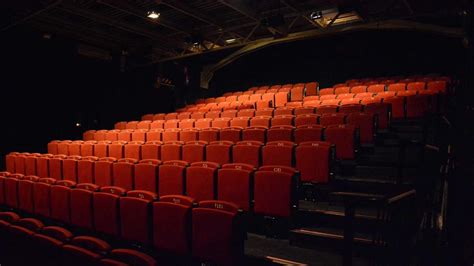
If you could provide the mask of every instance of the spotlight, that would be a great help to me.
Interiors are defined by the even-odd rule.
[[[158,19],[160,17],[160,13],[154,12],[156,11],[148,11],[147,13],[147,17],[153,19]]]
[[[313,20],[320,19],[322,18],[322,12],[320,11],[315,11],[310,14],[310,18]]]
[[[225,42],[229,44],[232,43],[236,42],[237,39],[235,38],[229,38],[231,39],[226,39]]]
[[[74,124],[77,126],[75,127],[80,127],[82,125],[79,123]]]

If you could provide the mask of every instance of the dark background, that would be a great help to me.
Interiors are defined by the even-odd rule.
[[[460,39],[415,32],[393,31],[381,31],[359,32],[271,46],[245,56],[216,72],[208,90],[199,89],[201,66],[217,62],[232,50],[147,66],[135,67],[130,62],[134,61],[133,54],[129,58],[124,71],[120,71],[120,54],[113,54],[111,60],[94,59],[78,55],[76,42],[53,35],[49,40],[43,38],[41,34],[18,27],[2,34],[0,54],[2,68],[0,114],[2,123],[0,149],[1,157],[11,151],[46,152],[46,143],[53,139],[80,139],[82,132],[88,129],[111,129],[115,122],[123,120],[138,120],[142,114],[149,113],[169,112],[198,97],[213,96],[229,90],[242,90],[254,85],[291,83],[313,81],[319,81],[322,87],[354,78],[431,73],[458,76],[466,72],[466,52]],[[155,82],[158,76],[172,79],[174,87],[156,87]],[[190,84],[186,85],[184,67],[187,69]]]

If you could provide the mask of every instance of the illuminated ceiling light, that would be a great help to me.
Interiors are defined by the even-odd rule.
[[[314,20],[322,18],[322,12],[320,11],[315,11],[311,13],[310,16],[311,19]]]
[[[236,42],[238,40],[235,38],[229,38],[231,39],[226,39],[225,42],[229,44],[232,43]]]
[[[160,17],[160,13],[158,13],[154,11],[150,11],[148,12],[147,13],[147,17],[153,19],[158,19]]]

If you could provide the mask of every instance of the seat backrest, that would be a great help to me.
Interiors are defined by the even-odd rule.
[[[185,177],[185,171],[186,167],[181,165],[164,164],[159,166],[158,170],[159,174],[158,194],[161,196],[170,195],[183,195],[184,191]]]
[[[120,236],[119,225],[119,208],[118,206],[120,197],[125,195],[126,191],[123,188],[111,186],[105,186],[101,187],[99,191],[93,192],[93,212],[94,230],[98,232],[110,235],[116,236]]]
[[[293,167],[294,163],[294,148],[295,144],[293,142],[285,141],[274,141],[270,142],[267,142],[265,146],[263,146],[262,151],[262,165],[277,165]]]
[[[283,125],[281,126],[273,126],[269,129],[267,130],[266,135],[266,139],[268,142],[273,141],[292,141],[293,139],[293,134],[294,126]]]
[[[216,190],[216,176],[218,164],[210,162],[201,162],[199,163],[194,163],[186,169],[186,195],[190,196],[198,201],[205,200],[210,200],[215,198]]]
[[[325,133],[325,140],[331,143],[336,145],[336,158],[343,160],[351,160],[355,158],[355,128],[353,125],[349,125],[331,125],[326,128]]]
[[[166,143],[162,145],[161,146],[161,153],[160,157],[161,161],[177,160],[181,160],[182,146],[182,144],[177,142],[169,142],[171,143]]]
[[[198,140],[199,130],[194,128],[187,128],[180,131],[179,136],[180,141],[186,142],[190,141],[194,141]]]
[[[151,204],[158,198],[156,194],[152,192],[140,190],[134,190],[127,192],[126,197],[121,197],[119,200],[120,211],[121,237],[126,240],[143,244],[151,243]]]
[[[309,142],[303,142],[298,145],[295,150],[296,162],[296,167],[300,172],[300,177],[302,182],[319,183],[325,183],[329,182],[330,174],[331,152],[331,145],[329,142],[315,141]],[[318,160],[314,160],[314,158],[318,158]]]
[[[259,167],[261,160],[261,147],[264,143],[257,141],[242,141],[234,145],[232,151],[233,159],[233,163],[244,163],[252,165],[255,167]]]
[[[195,202],[193,198],[185,196],[175,195],[161,196],[159,201],[153,203],[153,244],[155,248],[176,254],[186,255],[190,250],[190,244],[189,237],[191,229],[190,225],[191,219],[191,209]]]
[[[137,190],[145,190],[154,192],[158,194],[158,166],[161,165],[161,161],[154,159],[146,159],[141,161],[135,165],[134,170],[134,188]]]
[[[186,161],[190,163],[202,161],[204,161],[205,155],[205,149],[206,143],[201,141],[193,141],[186,143],[182,148],[182,160]]]
[[[326,113],[321,116],[319,120],[320,121],[320,125],[325,126],[334,125],[345,124],[346,116],[346,114],[344,113]]]
[[[283,171],[270,171],[270,169],[266,169],[264,170],[258,170],[254,176],[254,212],[261,215],[281,217],[291,217],[296,204],[295,197],[295,188],[294,175]]]
[[[266,127],[249,127],[247,128],[242,130],[242,140],[247,141],[256,141],[263,142],[263,143],[267,140],[265,139],[266,135]]]
[[[242,232],[241,225],[238,221],[237,212],[226,206],[232,205],[224,202],[214,201],[204,201],[199,207],[192,210],[192,252],[193,256],[205,261],[209,261],[218,265],[240,265],[243,258],[243,244],[244,238]],[[214,206],[222,207],[223,209],[209,207]]]

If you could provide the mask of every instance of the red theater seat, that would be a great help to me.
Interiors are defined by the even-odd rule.
[[[181,131],[181,129],[175,128],[173,129],[169,129],[165,130],[162,134],[162,141],[165,142],[179,141],[179,135]]]
[[[74,156],[80,156],[82,155],[81,151],[81,147],[84,142],[85,141],[78,140],[80,141],[74,141],[69,144],[69,155]]]
[[[315,109],[313,108],[315,107],[304,106],[303,107],[295,108],[294,113],[295,116],[297,116],[305,114],[313,114]]]
[[[298,145],[295,150],[296,162],[296,167],[300,172],[300,177],[302,182],[321,183],[327,183],[329,180],[329,171],[331,156],[331,146],[329,142],[315,141],[313,142],[303,142]],[[317,157],[317,160],[313,159]]]
[[[331,125],[326,128],[325,133],[325,140],[331,143],[336,145],[336,158],[343,160],[351,160],[355,159],[355,127],[352,125]]]
[[[97,130],[94,134],[94,140],[97,141],[105,141],[106,139],[106,133],[109,131],[105,130]],[[48,153],[52,153],[49,150],[48,148]]]
[[[231,118],[217,118],[212,121],[212,127],[217,128],[223,128],[228,127],[230,126],[230,122]]]
[[[190,119],[191,113],[192,112],[180,112],[179,114],[178,112],[177,119],[179,120],[183,120]]]
[[[109,148],[109,145],[112,143],[109,141],[99,141],[94,145],[93,150],[94,154],[93,155],[100,158],[103,157],[108,157],[109,151],[108,153]]]
[[[160,196],[171,195],[183,195],[184,191],[185,177],[185,169],[187,166],[187,162],[181,161],[168,161],[159,166],[159,178],[158,191]]]
[[[201,130],[200,129],[198,136],[199,141],[209,142],[218,140],[219,138],[219,129],[217,128],[206,128]]]
[[[86,184],[78,184],[75,188],[71,189],[70,194],[70,216],[71,224],[78,227],[88,229],[93,229],[93,220],[92,197],[93,193],[99,190],[99,186],[92,184],[84,183]]]
[[[299,126],[295,129],[294,134],[295,142],[298,144],[309,141],[319,141],[322,139],[323,127],[319,125],[307,125],[305,126]]]
[[[131,141],[132,137],[132,133],[135,131],[131,129],[126,129],[128,130],[122,130],[118,133],[117,138],[118,141],[126,142]]]
[[[190,251],[190,239],[191,229],[190,225],[191,221],[191,210],[195,202],[193,198],[177,195],[161,196],[159,201],[153,203],[153,246],[157,249],[176,255],[187,255]]]
[[[323,88],[319,90],[319,96],[330,95],[336,94],[334,92],[334,88]]]
[[[254,176],[254,213],[267,216],[283,217],[287,218],[291,216],[293,211],[297,205],[297,201],[295,199],[295,188],[296,184],[294,180],[295,171],[294,169],[282,166],[267,166],[259,169]]]
[[[137,190],[144,190],[153,192],[158,194],[158,167],[161,163],[161,161],[154,159],[146,159],[141,161],[135,165],[134,170],[134,188]]]
[[[247,141],[254,141],[265,142],[266,132],[266,128],[262,127],[249,127],[247,128],[242,130],[242,140]]]
[[[417,118],[421,118],[428,113],[429,109],[429,98],[430,96],[426,94],[423,94],[419,95],[415,95],[406,97],[406,117],[409,119]]]
[[[294,127],[292,126],[272,126],[271,128],[267,130],[266,135],[266,139],[268,142],[273,141],[292,141],[293,139],[293,135]]]
[[[215,198],[216,178],[217,168],[219,168],[219,164],[211,162],[195,162],[190,165],[190,167],[186,168],[186,195],[192,197],[198,201],[203,200],[210,200]]]
[[[308,96],[317,95],[317,93],[319,89],[319,84],[320,83],[316,82],[305,83],[305,95]]]
[[[159,142],[156,141],[152,142],[148,142],[143,145],[141,149],[141,158],[144,159],[160,159],[161,151],[161,147],[162,143],[158,141]]]
[[[186,161],[190,163],[202,161],[204,161],[205,153],[205,147],[207,143],[208,142],[200,141],[193,141],[186,143],[182,148],[182,160]]]
[[[293,125],[295,116],[291,115],[282,115],[278,116],[275,116],[271,121],[272,128],[274,126],[282,126],[286,125],[287,126],[291,126]]]
[[[134,166],[137,162],[137,160],[129,158],[125,158],[123,159],[119,159],[118,162],[114,163],[113,166],[113,185],[119,187],[120,187],[126,190],[130,190],[134,189]]]
[[[89,131],[85,131],[83,134],[83,140],[85,141],[94,140],[94,133],[97,131],[93,130],[87,130]]]
[[[164,127],[165,120],[154,120],[150,125],[150,129],[163,129]]]
[[[63,159],[63,171],[62,175],[64,180],[69,180],[75,182],[77,182],[78,168],[78,162],[83,158],[80,156],[68,156],[67,158]]]
[[[105,140],[110,141],[118,141],[118,133],[122,131],[120,130],[110,130],[106,132],[105,136]]]
[[[62,247],[64,256],[63,257],[63,261],[64,265],[99,265],[100,260],[103,256],[109,252],[111,248],[109,244],[102,240],[94,237],[84,236],[75,237],[68,243]]]
[[[337,102],[330,102],[332,103],[327,102],[323,102],[321,106],[316,109],[316,113],[321,115],[324,114],[330,114],[335,113],[337,112],[339,107]]]
[[[305,87],[304,85],[300,85],[296,86],[296,85],[291,88],[290,99],[293,102],[298,101],[302,101],[305,91]]]
[[[265,146],[263,146],[262,151],[262,165],[278,165],[291,167],[294,163],[294,148],[295,144],[293,142],[285,141],[274,141],[272,142],[267,142]]]
[[[230,122],[231,127],[239,127],[244,128],[248,127],[249,123],[249,118],[247,117],[235,117],[237,118],[233,118]]]
[[[193,112],[191,115],[191,119],[195,119],[193,120],[199,119],[203,119],[205,115],[205,112],[197,111],[199,112]]]
[[[289,115],[293,115],[294,109],[296,108],[292,107],[278,107],[280,108],[276,108],[273,113],[273,116]]]
[[[66,157],[66,155],[56,155],[49,159],[49,177],[59,180],[62,179],[63,159],[67,158]]]
[[[318,124],[319,116],[320,115],[312,114],[304,114],[296,116],[295,120],[294,120],[296,128],[297,127],[307,125],[314,125]]]
[[[124,158],[131,158],[136,160],[140,160],[141,158],[141,148],[143,144],[143,142],[139,141],[135,141],[125,144],[124,149]]]
[[[394,91],[396,92],[401,91],[405,91],[406,89],[406,84],[404,83],[396,83],[392,84],[388,85],[388,86],[387,90],[390,91]]]
[[[34,197],[33,193],[34,183],[38,181],[39,177],[32,175],[28,175],[26,176],[25,176],[21,179],[17,181],[18,195],[18,208],[23,211],[30,213],[34,213]]]
[[[374,142],[375,126],[374,115],[366,113],[351,113],[347,118],[348,125],[349,124],[351,124],[359,128],[360,143],[363,144],[369,144]]]
[[[119,201],[120,197],[125,196],[126,190],[122,188],[111,186],[103,186],[99,191],[93,192],[93,214],[94,228],[97,232],[115,236],[119,236],[119,206]]]
[[[320,125],[325,126],[334,125],[345,124],[346,116],[346,114],[342,113],[325,113],[319,118]]]
[[[326,94],[328,95],[324,95],[320,96],[319,100],[322,101],[333,100],[337,98],[337,95],[333,94]]]
[[[58,221],[64,223],[70,223],[70,198],[71,190],[75,185],[71,182],[58,181],[53,185],[49,185],[48,187],[44,186],[45,192],[48,188],[48,199],[51,201],[47,203],[48,205],[48,210],[50,213],[50,218]],[[45,207],[45,212],[47,211]]]
[[[231,161],[231,148],[233,144],[233,142],[227,141],[214,141],[209,143],[210,144],[206,146],[206,161],[213,162],[223,165],[222,164],[230,163]]]
[[[252,197],[251,188],[253,172],[255,170],[254,166],[246,164],[235,163],[233,164],[226,164],[221,167],[223,168],[218,170],[217,193],[217,198],[224,201],[233,202],[240,206],[243,210],[248,211],[251,209],[251,203]]]
[[[122,197],[119,199],[120,205],[121,238],[130,241],[146,244],[151,243],[152,233],[150,224],[151,218],[151,204],[158,198],[156,194],[152,192],[139,190],[135,190],[127,192],[126,197]]]
[[[103,158],[99,158],[99,160],[95,162],[94,173],[94,184],[96,184],[99,186],[111,186],[112,184],[112,177],[113,165],[116,161],[116,158],[110,157],[105,157]]]
[[[206,128],[210,128],[213,119],[209,118],[204,118],[202,119],[197,119],[195,122],[195,128],[203,129]]]
[[[269,128],[270,126],[270,122],[272,118],[271,117],[261,116],[259,117],[254,117],[250,119],[250,126],[253,127],[262,127]]]
[[[391,105],[391,118],[396,119],[403,119],[405,116],[405,97],[402,97],[393,96],[385,98],[384,98],[383,102]]]
[[[243,257],[243,250],[244,236],[242,232],[241,226],[238,222],[238,206],[231,203],[220,201],[204,201],[199,203],[199,207],[192,210],[192,252],[193,256],[199,258],[203,261],[214,263],[217,265],[241,265]]]
[[[179,137],[180,141],[186,142],[190,141],[194,141],[198,140],[198,136],[200,131],[197,129],[191,128],[187,128],[185,129],[184,129],[180,132]]]
[[[161,145],[161,157],[160,155],[161,161],[177,160],[181,160],[182,142],[168,142],[163,145]]]
[[[268,116],[272,117],[274,112],[274,108],[265,108],[261,109],[255,111],[255,116]]]
[[[126,129],[127,122],[125,121],[120,121],[122,122],[118,122],[114,124],[114,129],[116,129],[121,130]]]
[[[376,93],[382,92],[385,91],[385,85],[381,84],[374,84],[376,85],[372,85],[368,86],[367,91],[367,92]]]
[[[221,113],[221,118],[233,118],[237,116],[237,112],[239,111],[236,110],[227,110]]]
[[[377,116],[378,126],[379,129],[388,129],[390,121],[390,104],[386,103],[383,103],[378,102],[374,103],[370,103],[366,105],[365,104],[364,111],[365,113]]]
[[[367,91],[367,86],[363,85],[359,85],[361,86],[355,86],[351,88],[350,92],[356,94],[362,93],[366,93]]]
[[[92,156],[88,156],[86,157],[82,157],[82,159],[78,161],[77,162],[77,183],[94,183],[94,172],[95,162],[100,158]]]
[[[88,156],[94,156],[94,148],[97,143],[96,141],[85,141],[81,146],[80,151],[81,149],[81,156],[85,157]]]
[[[276,92],[274,96],[274,107],[276,107],[285,106],[288,101],[289,95],[289,93],[287,92]]]
[[[33,184],[34,211],[35,214],[45,217],[50,217],[50,192],[51,184],[55,184],[55,180],[51,178],[41,178]]]
[[[338,87],[336,88],[335,86],[335,94],[337,95],[341,94],[345,94],[350,93],[350,87],[344,86],[340,86],[342,87]]]
[[[108,155],[109,157],[113,157],[119,159],[124,158],[124,145],[128,143],[124,141],[115,141],[110,144],[109,145],[109,150]]]
[[[194,126],[195,120],[193,119],[183,119],[181,120],[180,120],[179,124],[179,128],[184,129],[194,128]]]
[[[242,140],[242,128],[236,127],[231,127],[227,128],[221,129],[219,139],[222,141],[229,141],[235,143]]]
[[[41,156],[41,154],[32,154],[28,156],[26,156],[25,161],[25,175],[36,175],[36,171],[37,167],[36,161],[38,156]]]
[[[179,114],[175,112],[173,113],[169,113],[165,114],[164,120],[176,120],[178,115]]]
[[[260,154],[263,143],[259,141],[240,141],[242,142],[237,142],[237,144],[233,146],[232,154],[233,156],[233,163],[243,163],[252,165],[257,168],[260,164]]]
[[[149,120],[145,120],[138,122],[137,127],[137,129],[144,129],[149,130],[151,126],[152,121],[150,118]]]

